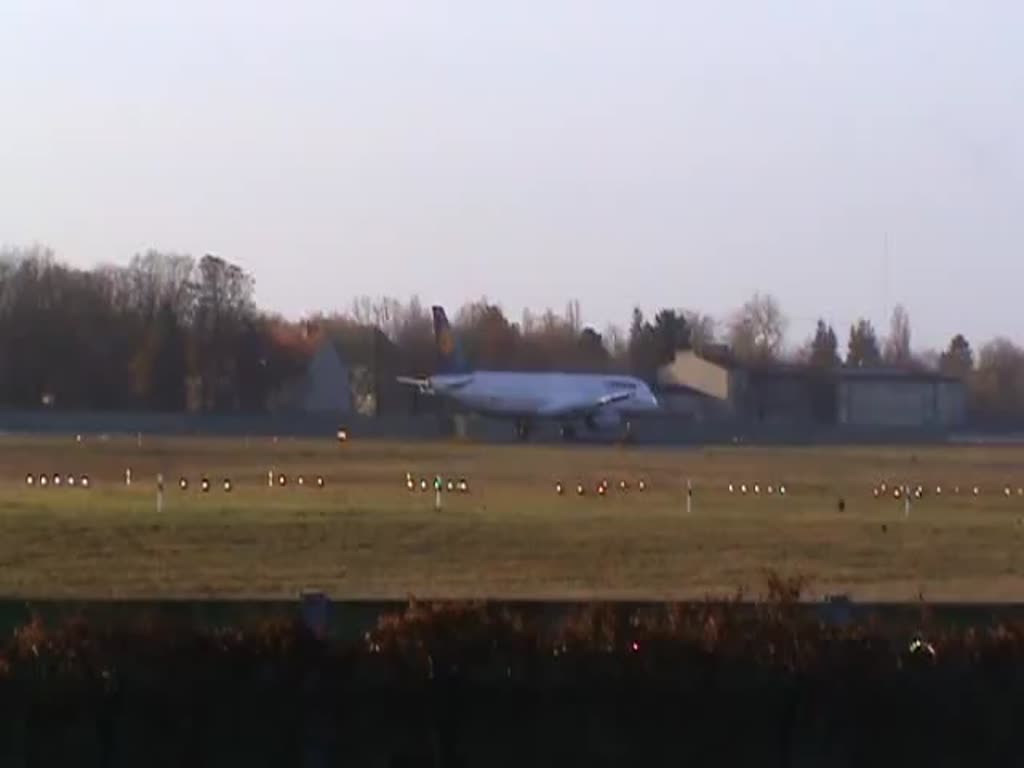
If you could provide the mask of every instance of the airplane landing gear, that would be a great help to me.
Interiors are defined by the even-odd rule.
[[[563,440],[571,440],[575,439],[576,435],[576,430],[574,426],[569,424],[561,425],[560,432],[561,436]]]

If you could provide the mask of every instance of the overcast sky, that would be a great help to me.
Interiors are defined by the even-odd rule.
[[[1002,332],[1024,342],[1024,3],[929,0],[702,0],[506,0],[322,0],[0,0],[0,244],[46,243],[73,264],[122,263],[146,248],[218,254],[254,274],[259,303],[289,315],[347,307],[356,294],[385,294],[455,305],[486,294],[517,320],[524,306],[562,308],[570,297],[580,300],[584,322],[627,324],[631,307],[686,306],[722,317],[756,290],[775,293],[792,320],[792,340],[800,342],[819,313],[842,329],[862,313],[884,331],[886,307],[902,301],[910,312],[916,346],[940,344],[961,329],[977,341]]]

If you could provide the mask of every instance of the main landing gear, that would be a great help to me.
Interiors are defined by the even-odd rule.
[[[576,430],[574,426],[570,424],[563,424],[560,429],[560,433],[563,440],[570,441],[575,439],[576,435]]]

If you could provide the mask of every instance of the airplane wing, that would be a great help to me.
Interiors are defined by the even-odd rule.
[[[401,384],[418,388],[422,392],[426,394],[430,394],[450,392],[464,387],[472,381],[472,375],[465,375],[467,376],[455,377],[449,376],[440,381],[436,387],[430,379],[413,377],[401,376],[396,377],[396,381]]]
[[[578,417],[585,416],[611,404],[625,400],[631,397],[633,393],[629,391],[617,391],[599,397],[586,400],[567,400],[547,405],[540,409],[540,415],[554,417]]]
[[[397,382],[404,385],[415,387],[421,391],[421,392],[428,393],[432,391],[431,385],[429,379],[403,376],[399,376],[395,378]]]

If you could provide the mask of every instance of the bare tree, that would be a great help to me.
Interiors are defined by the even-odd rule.
[[[434,361],[433,327],[432,316],[421,304],[418,297],[414,296],[399,312],[394,339],[399,351],[401,369],[410,374],[420,375],[430,371]]]
[[[1008,339],[999,337],[982,346],[979,355],[977,369],[973,377],[972,396],[976,408],[987,415],[1019,415],[1024,409],[1024,351]]]
[[[565,320],[566,324],[573,335],[579,335],[581,328],[581,314],[579,301],[574,299],[568,303],[567,307]]]
[[[768,294],[755,293],[732,318],[729,328],[729,340],[734,352],[740,359],[760,362],[778,360],[784,343],[787,321],[776,299]]]
[[[887,364],[897,366],[908,366],[912,363],[911,340],[911,331],[909,318],[905,309],[902,305],[898,305],[894,308],[891,318],[889,335],[885,342],[883,358]]]
[[[196,311],[194,327],[196,356],[204,407],[210,409],[230,407],[239,402],[236,350],[238,340],[245,328],[245,324],[255,313],[252,298],[254,285],[251,277],[241,268],[218,257],[206,254],[198,265]]]

